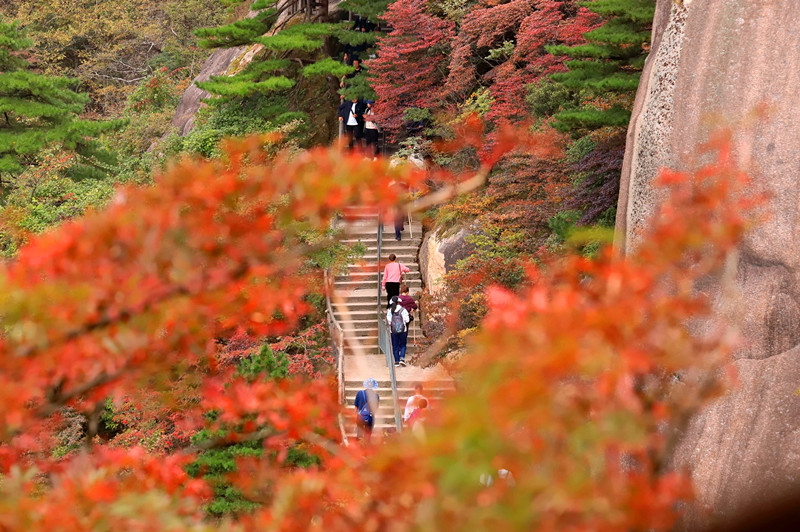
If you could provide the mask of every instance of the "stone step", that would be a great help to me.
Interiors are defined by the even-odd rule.
[[[375,334],[373,335],[350,335],[345,337],[345,344],[350,345],[351,341],[359,343],[362,347],[374,348],[379,349],[379,336]],[[421,339],[422,337],[421,331],[417,330],[410,330],[407,346],[407,351],[408,351],[416,347],[413,341],[414,335]],[[345,353],[345,355],[349,355],[351,353]]]
[[[419,245],[413,242],[392,240],[391,242],[386,242],[381,246],[382,254],[387,255],[390,253],[395,253],[395,254],[412,251],[415,255],[419,247]],[[364,256],[374,256],[377,252],[377,246],[367,246],[365,251]]]
[[[359,215],[349,220],[345,220],[344,226],[348,228],[365,228],[376,229],[379,221],[383,222],[384,228],[390,228],[393,232],[394,220],[392,217],[384,217],[380,218],[376,216],[368,216],[368,212],[365,210],[357,213]],[[411,223],[417,225],[421,225],[421,218],[412,215]],[[404,224],[406,228],[410,225],[407,216],[404,220]]]
[[[345,332],[352,331],[357,331],[372,330],[377,331],[376,319],[358,319],[354,320],[336,320]],[[418,324],[418,320],[416,319],[410,323],[410,328],[416,328]]]
[[[365,289],[374,287],[377,291],[377,280],[372,282],[357,280],[343,280],[339,281],[336,281],[334,286],[338,289],[356,289],[361,288]],[[421,290],[421,279],[409,279],[405,281],[411,291],[415,287]]]
[[[351,226],[361,223],[373,225],[379,223],[379,215],[376,211],[367,209],[359,210],[353,209],[345,212],[343,216],[343,221],[345,226]]]
[[[358,268],[353,268],[345,272],[336,273],[333,277],[334,284],[339,281],[353,280],[349,277],[356,277],[361,280],[378,283],[377,282],[379,278],[375,267],[373,266],[368,269]],[[404,272],[404,276],[409,277],[420,274],[420,269],[416,263],[408,262],[402,264],[409,268],[409,272]],[[383,268],[380,273],[382,280]]]
[[[454,382],[448,378],[433,378],[423,382],[424,390],[454,390],[455,386]],[[419,381],[397,378],[396,383],[398,390],[407,389],[413,391],[414,387],[418,384]],[[363,382],[350,379],[345,379],[345,390],[356,387],[360,390]],[[389,379],[381,380],[376,380],[379,390],[391,390],[391,383]]]
[[[446,388],[431,388],[425,387],[423,395],[433,401],[440,400],[447,395],[454,392],[455,388],[451,386]],[[377,391],[382,400],[380,409],[391,409],[391,397],[392,395],[391,388],[379,388]],[[347,406],[354,403],[356,394],[363,389],[363,383],[359,383],[358,387],[345,389],[345,398]],[[404,405],[408,398],[414,395],[414,387],[398,387],[398,395],[399,399]]]
[[[368,310],[352,310],[348,312],[348,316],[346,318],[343,312],[334,309],[334,315],[340,323],[347,320],[377,320],[377,309],[373,308]],[[381,317],[385,316],[385,310],[381,310]],[[338,319],[341,314],[342,320]],[[415,317],[414,324],[417,321]]]
[[[346,304],[355,303],[368,303],[366,302],[377,304],[377,283],[373,286],[353,290],[351,289],[338,289],[334,287],[332,304],[337,304],[337,301],[340,297]],[[410,294],[416,298],[414,290],[410,289]],[[381,293],[381,301],[385,301],[385,294]]]
[[[381,350],[376,339],[374,343],[368,344],[364,342],[360,342],[361,346],[368,355],[380,357],[385,360],[385,356]],[[359,356],[354,353],[355,348],[346,341],[345,345],[344,357],[347,358]],[[417,348],[409,341],[406,352],[408,357],[409,356],[416,353]],[[406,368],[419,369],[409,364]],[[388,367],[384,365],[388,372]]]
[[[356,280],[361,281],[374,281],[377,285],[377,276],[376,272],[367,272],[355,271],[345,275],[338,275],[334,277],[335,283],[342,281],[352,281]],[[403,277],[407,280],[414,279],[421,279],[421,274],[417,268],[413,269],[409,268],[411,271],[405,273]]]
[[[342,311],[338,312],[334,311],[334,317],[339,325],[345,331],[350,331],[377,330],[377,316],[373,312],[362,310],[354,310],[346,312]],[[419,329],[419,318],[418,313],[414,313],[414,318],[411,322],[409,329]]]
[[[368,306],[377,310],[378,301],[377,298],[377,285],[369,288],[370,296],[347,296],[348,291],[335,292],[331,301],[331,305],[334,310],[349,309],[357,307],[361,310]],[[385,305],[385,294],[381,294],[381,305]]]
[[[362,328],[362,327],[343,326],[342,329],[346,336],[355,337],[359,338],[360,341],[365,341],[365,337],[372,337],[376,339],[379,337],[378,327],[374,321],[372,323]]]
[[[369,240],[375,242],[377,238],[378,231],[376,226],[373,223],[370,227],[366,225],[362,226],[349,225],[345,227],[344,234],[348,238],[353,238],[365,240]],[[421,239],[422,235],[422,223],[416,222],[410,226],[411,232],[407,223],[405,228],[401,233],[401,238],[405,238],[412,239],[417,238]],[[394,240],[395,236],[395,231],[393,226],[390,225],[383,228],[382,236],[384,240],[390,239]]]
[[[411,246],[402,250],[394,251],[388,251],[384,250],[380,259],[375,255],[360,257],[347,266],[356,266],[365,267],[374,265],[377,271],[377,263],[381,263],[382,268],[389,263],[388,257],[393,253],[400,262],[408,261],[409,262],[416,262],[418,246]]]

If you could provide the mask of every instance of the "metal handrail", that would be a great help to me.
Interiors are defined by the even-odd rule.
[[[379,346],[384,353],[386,358],[389,371],[392,390],[392,396],[396,430],[398,433],[402,431],[402,418],[400,412],[400,408],[395,371],[395,367],[393,361],[393,352],[390,333],[386,322],[385,315],[380,307],[377,314],[379,334]]]
[[[339,404],[345,405],[345,390],[343,365],[344,345],[344,333],[342,328],[335,316],[331,304],[331,298],[332,290],[329,270],[324,270],[324,282],[326,294],[326,312],[330,335],[335,348],[337,352],[337,372],[338,392]],[[344,445],[348,446],[348,441],[345,430],[343,417],[340,412],[339,416],[339,425]]]
[[[385,355],[392,389],[392,396],[395,419],[396,430],[398,433],[402,431],[402,419],[400,413],[394,362],[390,335],[383,311],[382,298],[382,273],[381,268],[382,246],[383,221],[380,212],[379,215],[377,237],[378,269],[377,292],[377,317],[379,336],[379,346]]]
[[[382,240],[383,226],[382,213],[379,212],[378,219],[377,242],[377,304],[379,309],[381,307],[382,293],[382,270],[381,266],[382,262]]]

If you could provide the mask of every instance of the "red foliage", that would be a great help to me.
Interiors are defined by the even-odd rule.
[[[525,105],[526,85],[554,72],[563,70],[564,57],[555,57],[545,51],[545,44],[579,44],[583,42],[582,34],[599,25],[600,17],[584,8],[579,8],[574,0],[515,0],[500,4],[489,2],[478,4],[463,18],[456,33],[454,24],[425,12],[427,4],[424,0],[400,0],[390,5],[385,17],[395,30],[379,43],[378,58],[369,63],[374,89],[380,97],[376,108],[383,125],[393,133],[400,130],[404,110],[410,107],[429,108],[434,114],[450,105],[464,101],[472,92],[488,86],[493,102],[485,117],[493,123],[523,119],[527,114]],[[489,59],[490,50],[502,47],[505,42],[514,44],[513,52]]]
[[[488,3],[475,8],[464,17],[454,42],[449,74],[444,95],[462,100],[480,86],[488,86],[494,102],[486,116],[489,121],[520,120],[528,114],[525,105],[525,86],[546,75],[563,70],[563,58],[551,56],[543,47],[550,44],[582,44],[583,34],[599,24],[599,17],[584,8],[578,8],[573,0],[515,0],[502,4]],[[514,43],[514,50],[510,55],[495,59],[487,59],[490,49],[502,47],[504,42]]]
[[[747,176],[731,167],[724,142],[715,161],[694,173],[663,172],[661,181],[672,189],[671,197],[654,219],[637,251],[627,259],[607,250],[596,262],[579,256],[549,262],[542,270],[531,268],[533,286],[518,296],[497,288],[489,292],[490,312],[463,360],[459,393],[426,419],[426,438],[410,432],[376,449],[365,459],[349,449],[339,449],[322,472],[304,471],[282,476],[275,488],[274,505],[247,523],[282,530],[349,530],[355,522],[364,529],[531,530],[668,530],[673,527],[681,502],[692,498],[692,488],[687,473],[669,469],[672,447],[692,412],[723,389],[733,339],[726,323],[712,319],[710,304],[694,287],[716,274],[750,223],[749,216],[757,201],[741,196],[748,184]],[[698,317],[712,322],[707,335],[691,335],[685,323]],[[500,468],[512,471],[513,481],[480,482],[481,474],[493,474]]]
[[[439,102],[441,86],[446,76],[446,65],[451,41],[455,35],[454,24],[426,13],[427,0],[398,0],[389,6],[383,17],[392,27],[393,31],[379,41],[377,58],[367,62],[374,91],[379,95],[375,108],[376,115],[383,128],[395,133],[401,129],[405,109],[414,107],[421,108],[435,107]]]
[[[754,201],[741,198],[748,181],[731,163],[728,137],[714,140],[720,157],[694,174],[665,172],[660,180],[674,191],[629,259],[606,252],[596,262],[573,256],[530,271],[533,286],[518,296],[496,288],[488,292],[490,311],[464,360],[459,392],[426,417],[425,436],[409,432],[373,448],[339,446],[337,390],[323,379],[250,380],[236,376],[232,366],[216,364],[216,339],[240,327],[250,335],[286,334],[305,313],[306,278],[299,268],[309,248],[295,235],[297,219],[317,231],[327,228],[334,212],[355,204],[387,209],[401,201],[395,182],[404,182],[426,194],[423,172],[328,149],[266,160],[259,138],[228,145],[226,162],[188,161],[172,168],[153,188],[123,190],[112,207],[35,239],[14,263],[1,270],[5,335],[0,346],[0,528],[12,530],[354,530],[667,529],[673,525],[678,502],[691,496],[686,475],[668,468],[672,438],[692,411],[720,391],[720,375],[730,349],[730,332],[709,327],[708,336],[692,336],[685,323],[709,316],[709,304],[693,287],[715,273],[746,230]],[[88,447],[64,460],[52,460],[48,416],[64,404],[90,414],[103,397],[134,397],[140,389],[168,398],[174,374],[198,367],[197,403],[186,407],[179,430],[204,427],[221,437],[203,445],[263,440],[266,454],[280,457],[302,438],[321,465],[305,470],[289,469],[279,460],[243,460],[230,482],[262,507],[235,522],[200,523],[206,485],[188,477],[183,469],[199,449],[185,448],[157,458],[138,447],[126,450]],[[515,482],[481,483],[480,475],[510,469]],[[218,414],[212,422],[202,415],[210,410]]]

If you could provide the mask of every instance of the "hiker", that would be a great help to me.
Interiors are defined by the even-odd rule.
[[[354,56],[352,63],[352,67],[354,68],[354,71],[350,73],[345,75],[345,79],[352,79],[358,75],[362,73],[361,60]]]
[[[368,378],[363,383],[364,388],[357,393],[355,399],[356,422],[357,430],[356,437],[360,440],[369,441],[373,430],[375,419],[379,406],[380,398],[376,391],[378,387],[377,381],[373,378]]]
[[[399,299],[401,304],[408,312],[410,316],[410,321],[413,321],[413,311],[418,309],[418,305],[413,297],[409,295],[409,289],[408,285],[404,284],[401,287]]]
[[[340,103],[337,112],[338,119],[340,123],[339,130],[340,136],[344,134],[345,130],[345,122],[348,117],[350,109],[350,103],[345,99],[344,95],[340,95]]]
[[[342,78],[340,83],[340,87],[344,87],[345,81],[347,79],[352,79],[363,72],[361,65],[361,61],[357,57],[353,57],[352,62],[352,66],[355,70],[347,74]]]
[[[374,112],[372,106],[374,102],[369,99],[366,103],[366,110],[364,116],[365,123],[364,126],[364,134],[368,151],[371,144],[373,147],[373,157],[377,157],[379,152],[378,137],[378,128],[377,124],[374,120]]]
[[[362,100],[354,98],[350,103],[350,109],[348,110],[347,117],[345,124],[349,140],[348,147],[352,149],[356,144],[358,144],[363,135],[363,113],[365,108],[365,104]]]
[[[498,479],[504,481],[507,486],[514,486],[515,482],[514,478],[512,474],[509,470],[501,468],[497,470],[497,475]],[[495,482],[494,478],[492,474],[483,473],[480,477],[480,483],[487,487],[491,487]]]
[[[398,208],[395,214],[395,219],[394,224],[396,241],[401,241],[401,234],[404,229],[404,225],[406,216],[405,212],[402,209]]]
[[[390,254],[388,258],[390,262],[385,267],[382,281],[382,285],[387,294],[387,300],[390,305],[391,303],[392,297],[400,295],[400,285],[404,273],[410,272],[410,269],[404,265],[396,261],[397,258],[395,254]]]
[[[425,421],[428,411],[428,400],[425,398],[420,399],[417,407],[410,417],[407,424],[411,429],[412,433],[420,439],[424,441],[426,436],[425,429]]]
[[[409,420],[416,410],[420,407],[420,400],[425,400],[426,408],[428,404],[427,398],[423,394],[423,386],[421,383],[417,383],[414,388],[414,395],[408,398],[403,415],[404,422],[408,423]]]
[[[406,366],[405,358],[407,343],[409,316],[408,312],[400,304],[398,295],[391,298],[389,307],[387,311],[386,317],[391,334],[392,347],[395,363],[395,367],[402,366]]]

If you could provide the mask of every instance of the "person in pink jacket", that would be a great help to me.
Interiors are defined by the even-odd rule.
[[[382,285],[387,294],[387,304],[389,304],[393,296],[399,296],[400,292],[400,284],[404,273],[410,272],[409,268],[398,262],[395,254],[390,254],[388,258],[390,262],[385,267],[382,281]]]

